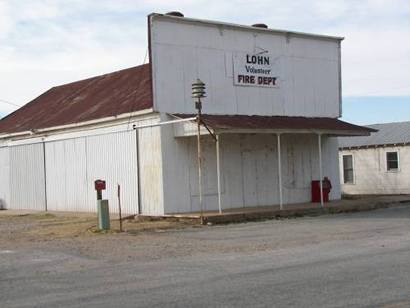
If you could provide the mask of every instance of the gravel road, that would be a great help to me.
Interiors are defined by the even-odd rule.
[[[367,212],[216,226],[145,232],[52,238],[41,236],[24,237],[20,234],[37,223],[26,219],[20,226],[17,218],[12,224],[6,219],[0,219],[0,307],[227,307],[410,307],[410,204],[399,207]]]

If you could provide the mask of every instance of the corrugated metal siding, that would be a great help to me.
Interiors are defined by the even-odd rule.
[[[141,129],[138,131],[139,137],[139,144],[140,148],[139,155],[140,166],[141,190],[141,204],[142,214],[159,215],[164,214],[164,208],[163,207],[164,201],[162,177],[162,162],[161,141],[160,137],[161,129],[160,127],[150,127]],[[138,124],[143,125],[154,124],[159,122],[159,118],[145,121]],[[168,127],[167,129],[172,130]]]
[[[15,209],[23,209],[46,210],[45,185],[44,162],[44,144],[40,143],[38,144],[33,144],[10,147],[10,208]]]
[[[106,180],[107,188],[103,193],[103,198],[109,200],[110,212],[118,212],[117,184],[121,184],[122,198],[122,212],[129,214],[135,214],[138,210],[138,196],[136,150],[136,138],[135,131],[84,137],[46,143],[46,161],[48,208],[52,210],[77,211],[87,211],[92,212],[96,211],[96,193],[94,187],[94,182],[97,178]]]
[[[47,186],[47,195],[48,209],[58,211],[87,211],[87,182],[86,157],[86,138],[77,138],[61,141],[46,143],[46,164]]]
[[[102,179],[106,180],[107,186],[107,190],[103,192],[103,198],[109,200],[111,212],[118,212],[117,183],[121,185],[122,197],[122,212],[132,214],[138,213],[138,186],[137,177],[136,144],[136,135],[135,131],[96,136],[87,137],[86,143],[87,167],[87,192],[88,206],[89,210],[94,211],[95,207],[96,193],[94,189],[94,180],[98,179]]]
[[[10,198],[10,187],[9,183],[10,179],[10,172],[9,163],[10,165],[9,156],[9,148],[7,147],[1,147],[0,150],[0,209],[5,209],[9,208]]]

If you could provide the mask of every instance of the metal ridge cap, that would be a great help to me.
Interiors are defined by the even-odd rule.
[[[159,13],[152,13],[147,16],[152,17],[157,17],[171,20],[176,21],[190,23],[196,23],[210,25],[219,26],[223,26],[231,28],[237,28],[245,30],[249,30],[262,32],[275,33],[287,35],[292,35],[304,37],[308,37],[321,39],[342,41],[345,37],[338,36],[326,35],[310,33],[299,31],[293,31],[280,29],[268,28],[261,28],[245,25],[233,23],[218,21],[204,19],[200,19],[187,17],[179,17],[167,15]]]

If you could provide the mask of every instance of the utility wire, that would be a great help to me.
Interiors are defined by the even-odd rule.
[[[130,115],[128,119],[127,128],[127,132],[129,129],[129,128],[133,114],[133,110],[132,112],[131,110]],[[148,49],[147,47],[145,54],[144,59],[142,63],[143,66],[146,63],[148,55]]]
[[[0,102],[4,103],[17,107],[21,107],[21,105],[18,105],[9,101],[1,99],[0,98]]]

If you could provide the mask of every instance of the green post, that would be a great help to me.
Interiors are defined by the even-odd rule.
[[[108,200],[97,200],[98,218],[98,228],[101,230],[108,230],[110,229],[110,225],[109,208]]]

